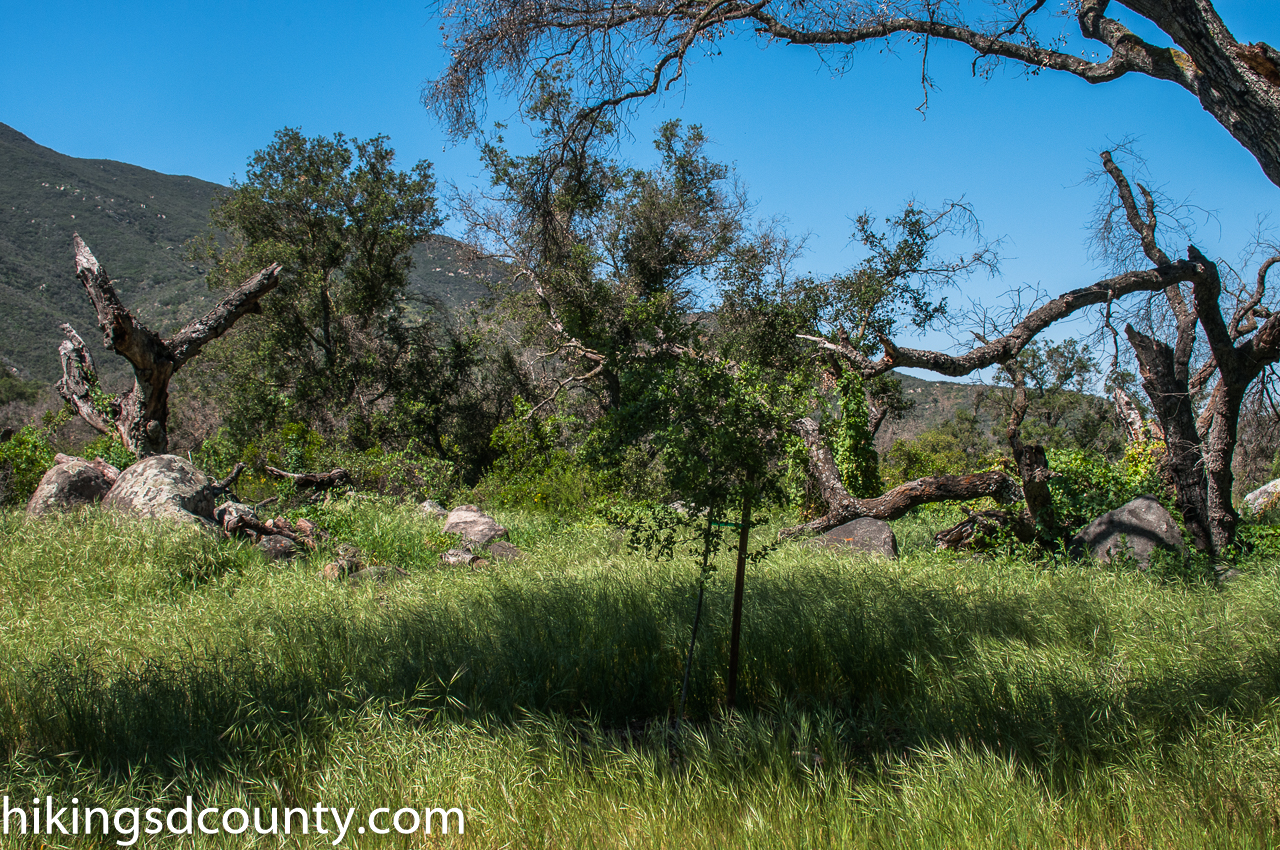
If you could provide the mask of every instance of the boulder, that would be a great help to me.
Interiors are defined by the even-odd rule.
[[[60,462],[45,473],[27,505],[27,513],[32,516],[38,516],[51,511],[61,511],[102,501],[112,489],[112,481],[98,466],[79,458],[69,458],[64,462]]]
[[[898,557],[896,537],[888,522],[868,517],[863,517],[851,521],[827,532],[816,539],[816,544],[828,548],[842,549],[851,552],[875,555],[894,560]]]
[[[292,558],[296,552],[296,547],[294,541],[282,535],[266,535],[258,541],[257,548],[261,550],[269,560],[284,560]]]
[[[363,552],[355,544],[343,543],[337,547],[336,560],[325,565],[322,569],[320,575],[324,578],[331,580],[341,580],[365,569]]]
[[[445,518],[450,514],[443,507],[433,500],[427,498],[419,506],[422,512],[426,515],[432,518]]]
[[[1259,515],[1274,507],[1280,499],[1280,479],[1276,479],[1256,489],[1245,496],[1242,502],[1245,508],[1254,515]]]
[[[514,560],[524,557],[525,553],[513,544],[502,540],[493,540],[489,546],[489,554],[496,560]]]
[[[442,563],[451,566],[473,565],[481,561],[480,557],[473,553],[468,549],[455,549],[448,550],[441,555],[440,559]]]
[[[124,470],[103,501],[104,505],[131,512],[142,516],[171,519],[198,524],[212,531],[221,531],[215,519],[214,502],[215,490],[211,481],[198,469],[185,458],[172,455],[156,455],[141,460]]]
[[[507,537],[507,529],[500,525],[492,518],[473,505],[464,505],[455,508],[450,512],[443,530],[445,533],[460,534],[466,543],[484,546],[493,540]]]
[[[90,463],[90,464],[101,472],[111,485],[114,485],[120,474],[120,470],[101,458],[96,456]],[[75,456],[71,456],[58,452],[55,456],[55,464],[61,464],[73,461],[84,461],[87,459]]]
[[[1135,559],[1142,570],[1148,568],[1155,549],[1163,549],[1175,552],[1185,558],[1187,550],[1175,520],[1153,495],[1143,495],[1118,508],[1099,517],[1071,539],[1069,548],[1078,554],[1086,553],[1104,563],[1109,563],[1117,554],[1126,553]]]

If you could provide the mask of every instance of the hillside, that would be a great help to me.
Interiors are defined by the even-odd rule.
[[[72,158],[40,145],[8,126],[0,123],[0,317],[0,363],[21,377],[50,383],[61,374],[56,350],[63,337],[57,326],[68,321],[88,340],[97,341],[96,321],[89,302],[75,276],[71,250],[71,234],[78,231],[113,276],[124,303],[148,325],[165,334],[206,310],[215,302],[196,268],[183,259],[186,243],[207,229],[209,208],[221,186],[191,177],[167,175],[119,162]],[[488,285],[503,275],[498,263],[469,264],[465,247],[449,237],[437,236],[415,249],[410,289],[415,296],[452,311],[489,295]],[[125,364],[118,357],[98,357],[104,376],[123,376]]]
[[[876,435],[876,449],[884,453],[896,440],[913,438],[955,417],[957,411],[975,413],[982,433],[990,433],[996,413],[990,405],[974,407],[978,393],[985,389],[983,385],[950,381],[931,381],[895,372],[893,376],[901,380],[904,396],[915,403],[914,409],[901,419],[885,421]]]

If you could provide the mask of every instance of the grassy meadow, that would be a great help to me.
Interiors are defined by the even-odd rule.
[[[109,808],[196,805],[354,808],[456,806],[465,810],[466,835],[348,836],[342,847],[909,847],[1275,847],[1280,833],[1280,564],[1255,559],[1224,589],[1197,579],[1006,555],[980,557],[932,552],[921,518],[896,524],[904,558],[893,564],[786,544],[747,574],[740,711],[723,710],[733,564],[726,553],[710,582],[682,732],[673,729],[700,570],[689,558],[650,561],[602,523],[569,524],[540,514],[497,513],[527,557],[478,569],[440,565],[439,553],[457,542],[412,507],[372,497],[336,503],[323,518],[334,539],[306,561],[272,565],[251,547],[97,510],[31,522],[18,512],[0,513],[0,788],[16,802],[46,796]],[[399,582],[353,588],[316,577],[335,544],[346,540],[410,573]],[[252,828],[242,835],[142,836],[136,847],[328,847],[335,835],[257,836]],[[3,847],[111,847],[117,837],[8,837]]]

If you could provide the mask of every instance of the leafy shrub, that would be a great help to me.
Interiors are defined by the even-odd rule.
[[[989,466],[998,459],[998,455],[987,453],[974,455],[957,435],[938,429],[932,429],[915,438],[899,440],[884,454],[881,467],[885,475],[885,486],[891,487],[923,477],[948,474],[967,474]]]
[[[883,491],[878,460],[869,426],[869,416],[863,380],[853,369],[846,369],[837,384],[840,401],[841,417],[834,425],[831,440],[834,458],[843,483],[851,495],[861,498],[876,497]]]
[[[348,471],[357,490],[392,496],[405,496],[418,500],[427,496],[440,500],[447,500],[459,484],[454,464],[419,449],[415,442],[402,451],[387,451],[377,445],[364,451],[354,451],[330,441],[301,423],[290,423],[240,447],[224,428],[207,440],[191,455],[194,463],[217,478],[227,475],[238,461],[245,463],[253,470],[240,478],[237,490],[243,498],[260,499],[267,495],[289,495],[292,484],[266,476],[264,468],[271,466],[291,472],[325,472],[340,467]]]
[[[100,436],[86,444],[78,451],[79,455],[87,459],[100,458],[118,469],[123,470],[135,463],[137,459],[133,452],[127,449],[118,435],[111,434]]]
[[[52,444],[49,431],[31,426],[26,426],[13,435],[11,439],[0,444],[0,505],[22,505],[30,499],[44,474],[54,463],[55,449]]]
[[[581,513],[589,510],[605,493],[604,475],[584,463],[573,453],[558,444],[558,434],[573,430],[580,424],[575,418],[558,415],[542,419],[529,415],[531,408],[527,402],[517,398],[516,413],[497,427],[491,437],[491,446],[501,452],[499,459],[474,490],[477,500],[504,507],[517,507],[535,511],[557,513]]]
[[[1070,529],[1081,528],[1102,514],[1114,509],[1143,494],[1152,494],[1163,499],[1164,493],[1158,472],[1159,462],[1164,453],[1164,443],[1157,441],[1142,441],[1129,444],[1122,460],[1118,463],[1097,452],[1080,450],[1048,451],[1048,458],[1051,471],[1050,487],[1056,518],[1061,525]]]

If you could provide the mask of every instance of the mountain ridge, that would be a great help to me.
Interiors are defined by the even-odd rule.
[[[63,337],[58,325],[69,322],[98,354],[96,314],[74,274],[72,235],[78,232],[110,274],[124,303],[141,322],[166,335],[211,308],[220,296],[208,289],[199,266],[185,258],[187,242],[207,232],[210,210],[217,194],[228,187],[189,176],[165,174],[114,160],[74,158],[39,144],[11,126],[0,123],[0,317],[0,364],[17,377],[50,383],[61,375],[57,349]],[[453,310],[491,295],[491,286],[504,275],[499,263],[470,264],[465,246],[449,237],[437,234],[415,248],[410,295],[445,310]],[[96,357],[102,376],[109,385],[125,380],[127,366],[120,357]]]

